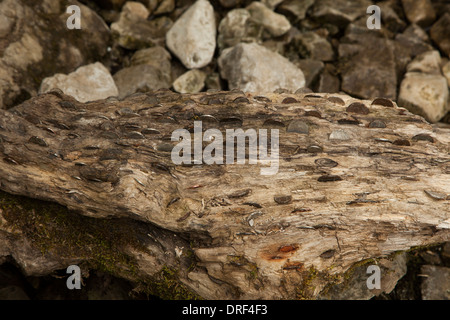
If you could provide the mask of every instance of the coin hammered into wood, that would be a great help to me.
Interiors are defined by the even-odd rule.
[[[0,189],[8,193],[56,202],[81,216],[112,221],[138,221],[149,228],[144,242],[151,252],[125,246],[127,253],[138,261],[137,275],[152,276],[154,269],[177,265],[180,280],[194,292],[200,288],[205,299],[291,299],[296,297],[298,285],[305,282],[314,270],[314,297],[333,279],[339,279],[358,262],[413,248],[450,240],[450,179],[450,130],[433,126],[386,99],[360,100],[341,94],[211,92],[180,94],[165,90],[133,95],[121,100],[108,99],[81,103],[61,92],[42,94],[8,110],[0,110]],[[204,131],[226,135],[227,130],[257,131],[267,130],[267,151],[277,148],[277,171],[270,175],[261,175],[261,169],[270,165],[258,156],[256,163],[249,163],[253,151],[249,150],[250,139],[245,139],[244,163],[207,163],[203,160],[177,164],[172,161],[172,146],[181,142],[172,140],[172,132],[181,129],[194,140],[194,121],[202,121]],[[214,142],[205,140],[196,146],[203,152]],[[270,145],[274,141],[271,129],[278,132],[278,145]],[[10,234],[11,230],[0,224],[0,231]],[[151,264],[141,264],[147,256]]]

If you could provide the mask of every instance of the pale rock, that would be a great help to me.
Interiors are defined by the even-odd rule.
[[[43,58],[43,49],[38,40],[33,36],[28,34],[24,34],[21,39],[9,45],[3,53],[3,60],[6,64],[14,67],[21,70],[26,70],[27,67],[42,60]]]
[[[0,14],[0,38],[6,37],[11,31],[13,27],[15,20],[13,16],[9,15],[7,15],[4,11],[1,16]]]
[[[433,124],[443,118],[448,110],[448,103],[449,91],[446,78],[438,74],[429,74],[414,72],[408,72],[405,76],[401,84],[398,101],[398,105],[407,109],[413,113],[420,115]]]
[[[138,91],[154,90],[162,88],[169,88],[172,81],[171,70],[172,72],[171,59],[171,55],[166,49],[160,46],[156,46],[150,48],[142,49],[135,52],[130,61],[130,65],[131,69],[127,68],[122,69],[122,72],[118,72],[114,75],[119,91],[120,98]],[[141,68],[137,67],[136,66],[145,65]],[[146,66],[152,66],[150,68]]]
[[[139,2],[131,1],[127,1],[123,7],[121,14],[125,16],[130,19],[145,19],[148,17],[149,13],[148,9],[141,3]]]
[[[381,18],[383,27],[395,33],[403,31],[406,27],[406,23],[399,17],[397,13],[394,9],[395,2],[388,0],[377,3],[377,6],[379,6],[382,13]]]
[[[175,0],[163,0],[159,5],[158,7],[153,14],[156,15],[166,14],[172,12],[175,8]]]
[[[284,16],[280,14],[276,13],[260,2],[255,1],[245,8],[249,11],[251,16],[256,22],[260,24],[272,35],[276,37],[280,36],[284,34],[291,29],[291,25],[288,19]]]
[[[238,9],[230,10],[224,18],[219,22],[217,44],[220,50],[229,47],[231,47],[241,42],[258,42],[261,37],[264,28],[254,20],[252,18],[248,10],[239,7]]]
[[[135,52],[131,58],[130,62],[131,66],[146,64],[147,65],[151,65],[161,70],[162,73],[166,75],[170,80],[171,66],[171,62],[170,64],[171,57],[170,53],[164,48],[160,46],[156,46],[150,48],[142,49]]]
[[[442,68],[442,72],[443,74],[446,78],[449,86],[450,88],[450,61],[448,61]]]
[[[43,80],[41,84],[39,92],[42,93],[47,92],[55,88],[62,90],[65,94],[70,95],[79,101],[82,102],[104,99],[111,96],[118,96],[118,91],[110,72],[99,62],[80,67],[76,70],[68,75],[62,74],[56,74]]]
[[[213,6],[206,0],[198,0],[184,13],[178,19],[167,33],[166,38],[166,45],[173,54],[179,58],[187,69],[201,68],[210,63],[213,57],[216,45],[216,26]]]
[[[195,70],[190,70],[185,73],[176,79],[173,84],[173,87],[176,92],[183,93],[196,93],[200,92],[203,88],[205,84],[206,75],[202,70],[193,69]]]
[[[433,6],[430,0],[402,0],[403,8],[407,19],[412,23],[418,24],[423,27],[429,26],[436,18],[436,14],[433,8]]]
[[[119,70],[113,77],[119,91],[119,99],[123,99],[127,96],[137,92],[144,92],[161,89],[162,88],[170,88],[170,77],[159,69],[153,65],[145,64],[138,64],[140,65],[135,65]]]
[[[439,51],[434,50],[432,51],[428,51],[421,54],[416,57],[407,67],[407,72],[420,72],[430,74],[440,74],[441,57]]]
[[[335,56],[333,49],[330,43],[323,37],[314,32],[310,31],[309,32],[305,32],[298,35],[293,39],[293,43],[303,57],[316,60],[325,61],[329,61],[334,60]]]
[[[425,31],[419,26],[415,24],[411,24],[406,28],[404,32],[395,36],[395,41],[393,41],[391,46],[394,52],[396,67],[397,74],[404,74],[407,66],[411,61],[415,57],[424,52],[433,50],[435,49],[431,46],[429,37]]]
[[[249,92],[272,92],[277,89],[282,88],[293,91],[305,86],[305,78],[303,72],[286,58],[262,46],[255,43],[246,44],[242,43],[230,48],[228,48],[223,51],[218,60],[220,73],[222,78],[228,80],[229,89],[238,89]]]
[[[118,21],[111,24],[111,30],[114,38],[121,47],[131,50],[133,50],[145,48],[160,44],[163,44],[164,37],[172,25],[172,21],[168,17],[164,16],[151,20],[147,20],[149,13],[148,9],[141,2],[127,1],[123,7]]]

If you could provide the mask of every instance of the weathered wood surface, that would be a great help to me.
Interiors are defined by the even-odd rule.
[[[179,277],[189,288],[206,298],[220,299],[231,298],[294,298],[298,288],[311,268],[329,275],[341,275],[356,262],[419,246],[450,240],[450,182],[449,129],[433,127],[424,120],[382,99],[376,104],[336,94],[245,94],[237,91],[180,95],[166,90],[148,94],[136,94],[122,101],[111,99],[83,104],[58,92],[41,95],[9,110],[0,110],[0,189],[9,193],[53,201],[91,217],[125,217],[140,220],[190,239],[197,259],[197,269],[183,271]],[[177,143],[170,140],[175,129],[192,129],[195,120],[202,121],[203,129],[216,128],[224,132],[226,128],[279,129],[279,168],[275,175],[261,175],[259,170],[267,164],[175,165],[171,159],[171,149]],[[315,297],[327,281],[317,284],[309,295]]]

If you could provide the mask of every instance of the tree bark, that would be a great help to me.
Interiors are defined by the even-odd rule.
[[[237,91],[182,95],[162,90],[153,93],[133,95],[121,101],[113,98],[83,104],[57,91],[41,95],[9,110],[0,110],[0,188],[8,193],[56,202],[85,216],[96,218],[121,218],[137,220],[163,232],[178,235],[183,242],[167,242],[164,250],[149,248],[159,259],[152,267],[140,269],[141,274],[154,275],[162,265],[177,266],[180,280],[191,290],[207,299],[289,299],[298,297],[309,284],[307,297],[315,297],[330,282],[336,281],[357,262],[384,256],[413,247],[448,241],[450,237],[450,184],[449,129],[433,127],[422,118],[398,107],[389,100],[364,101],[338,94],[247,94]],[[258,160],[256,164],[248,164],[253,153],[247,147],[245,164],[231,163],[217,164],[175,164],[170,153],[178,141],[171,141],[172,133],[178,129],[194,130],[194,121],[201,121],[203,131],[218,128],[226,139],[226,129],[253,129],[258,133],[267,128],[269,147],[276,129],[279,133],[279,158],[276,174],[263,176],[260,169],[269,168],[270,163]],[[180,252],[194,251],[196,260],[195,269],[179,263],[173,257],[181,257]],[[311,271],[320,275],[310,287]],[[134,250],[128,254],[142,257],[142,252]],[[162,252],[171,252],[169,260]],[[204,140],[202,150],[210,144]]]

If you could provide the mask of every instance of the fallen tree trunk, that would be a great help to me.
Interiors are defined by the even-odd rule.
[[[57,91],[39,96],[9,110],[0,110],[0,188],[7,193],[56,202],[85,216],[96,218],[121,218],[116,221],[138,221],[146,226],[149,239],[136,239],[142,246],[123,246],[125,253],[137,261],[138,272],[129,277],[153,276],[165,266],[177,268],[179,279],[188,289],[207,299],[292,299],[300,296],[315,297],[328,283],[342,281],[341,276],[357,262],[383,256],[413,247],[448,241],[450,237],[450,183],[449,130],[434,128],[420,117],[411,114],[388,100],[363,101],[336,94],[246,94],[236,91],[182,95],[163,90],[147,94],[137,94],[120,101],[112,98],[83,104]],[[206,136],[199,150],[192,141],[192,161],[187,161],[189,148],[184,148],[185,164],[175,164],[172,150],[180,141],[172,141],[172,133],[185,128],[196,140],[200,121],[203,130],[218,129],[223,135],[223,141],[216,135],[216,160],[223,159],[223,164],[205,164],[205,149],[210,143]],[[227,158],[227,150],[218,147],[229,142],[225,129],[254,129],[261,141],[261,129],[267,129],[268,154],[277,155],[277,161],[262,161],[261,154],[250,148],[252,137],[248,141],[243,164],[239,164],[239,153]],[[0,223],[6,242],[2,254],[14,256],[14,240],[8,234],[15,233]],[[195,252],[195,267],[185,258]],[[83,257],[79,255],[63,262],[83,261]],[[321,276],[311,286],[312,272]],[[32,273],[29,263],[21,266]],[[50,249],[53,260],[58,255]],[[279,133],[277,145],[275,131]]]

